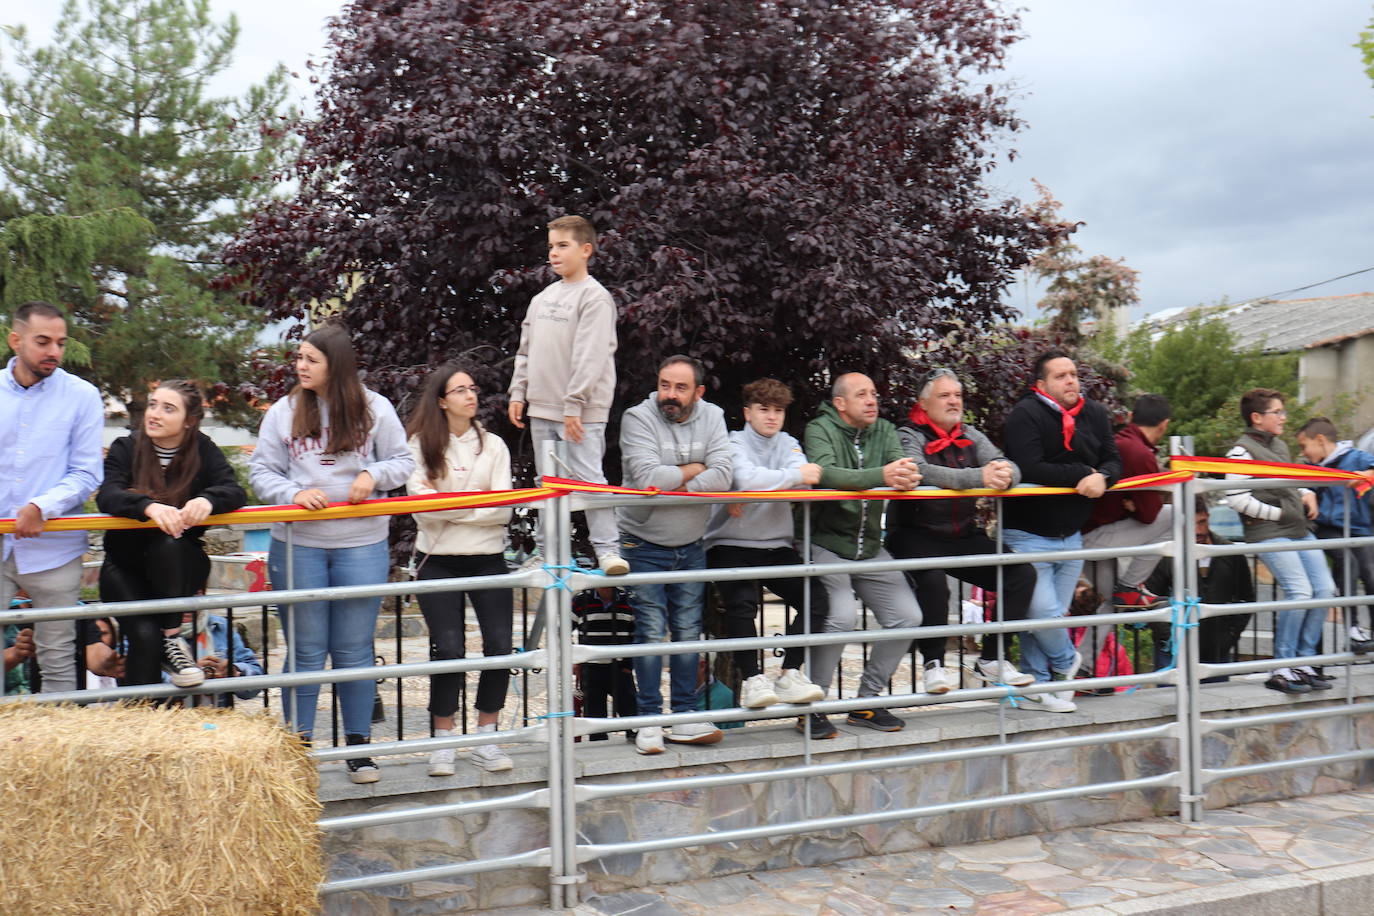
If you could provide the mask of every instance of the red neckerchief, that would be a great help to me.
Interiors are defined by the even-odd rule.
[[[1072,450],[1071,441],[1075,432],[1076,422],[1075,418],[1082,411],[1085,401],[1081,394],[1076,404],[1071,408],[1065,408],[1038,386],[1034,386],[1032,391],[1061,414],[1064,446],[1066,450]]]
[[[924,425],[935,433],[938,438],[934,441],[925,444],[925,454],[934,454],[950,446],[967,447],[972,445],[972,440],[960,437],[962,430],[962,422],[956,423],[950,432],[945,431],[933,422],[921,405],[917,403],[912,407],[909,417],[912,422],[918,425]]]

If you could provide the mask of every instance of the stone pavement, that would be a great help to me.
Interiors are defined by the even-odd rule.
[[[1253,804],[1206,812],[1205,824],[1188,825],[1166,818],[1060,831],[1005,840],[856,859],[830,866],[768,871],[591,897],[570,911],[575,916],[702,916],[722,911],[745,912],[750,916],[937,914],[1116,916],[1147,913],[1198,916],[1297,914],[1304,916],[1363,916],[1374,912],[1374,789]],[[498,916],[545,916],[554,910],[521,908],[491,911]]]

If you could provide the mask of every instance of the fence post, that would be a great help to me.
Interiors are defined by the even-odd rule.
[[[573,764],[573,686],[570,624],[572,592],[566,582],[574,567],[569,495],[563,494],[546,501],[541,510],[546,572],[549,580],[543,600],[548,662],[546,671],[548,703],[547,717],[549,810],[550,905],[559,909],[575,906],[578,900],[576,884],[582,880],[577,864],[575,778]],[[566,460],[566,445],[557,440],[541,444],[555,453],[545,465],[551,467]]]
[[[1198,613],[1195,604],[1198,594],[1197,559],[1192,524],[1196,490],[1194,480],[1190,478],[1177,485],[1174,504],[1174,584],[1173,593],[1174,611],[1171,632],[1176,679],[1177,711],[1180,730],[1179,745],[1180,791],[1179,797],[1180,819],[1186,823],[1199,823],[1202,819],[1205,791],[1202,779],[1202,744],[1200,698]]]

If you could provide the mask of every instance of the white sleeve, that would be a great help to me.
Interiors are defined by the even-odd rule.
[[[1281,509],[1277,506],[1262,502],[1254,496],[1250,489],[1226,491],[1223,502],[1241,515],[1268,521],[1277,521],[1281,515]],[[1253,456],[1243,446],[1235,445],[1227,454],[1227,458],[1242,460],[1253,460]],[[1242,480],[1249,479],[1251,475],[1227,474],[1226,480]]]

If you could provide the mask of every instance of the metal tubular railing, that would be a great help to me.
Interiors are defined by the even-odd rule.
[[[546,785],[497,797],[324,818],[319,827],[330,833],[504,810],[548,810],[548,845],[511,855],[328,881],[320,892],[331,894],[514,868],[547,868],[550,902],[558,908],[577,904],[582,863],[609,856],[832,830],[903,819],[1151,788],[1176,788],[1183,821],[1201,820],[1207,786],[1228,778],[1374,758],[1373,748],[1223,768],[1202,767],[1202,738],[1217,731],[1344,717],[1374,715],[1374,702],[1356,702],[1348,682],[1344,704],[1245,715],[1203,716],[1199,680],[1204,677],[1265,671],[1298,661],[1289,659],[1220,663],[1200,662],[1197,624],[1212,617],[1280,612],[1313,606],[1312,599],[1257,601],[1235,606],[1198,603],[1198,558],[1309,549],[1342,549],[1374,544],[1374,538],[1346,537],[1299,544],[1195,545],[1188,511],[1195,493],[1236,488],[1235,482],[1189,480],[1167,486],[1177,510],[1170,540],[1135,547],[1020,554],[1005,552],[998,525],[996,555],[831,563],[811,563],[810,504],[802,514],[802,565],[684,571],[618,576],[615,585],[808,577],[846,572],[997,567],[1013,564],[1160,555],[1173,566],[1174,591],[1170,608],[1110,614],[1110,621],[1070,617],[1005,621],[997,601],[997,620],[984,623],[833,633],[811,633],[809,608],[803,606],[801,635],[605,646],[575,645],[570,627],[572,594],[610,581],[577,568],[571,553],[571,511],[654,501],[655,505],[700,504],[699,497],[562,494],[540,506],[546,552],[545,567],[495,576],[295,590],[289,550],[286,588],[271,593],[292,646],[295,604],[344,597],[385,597],[488,588],[544,588],[545,648],[499,656],[417,662],[396,663],[316,672],[293,671],[290,651],[285,673],[207,681],[195,694],[502,669],[544,673],[548,708],[533,724],[500,732],[383,741],[368,746],[367,754],[380,757],[496,743],[540,745],[546,749]],[[691,653],[815,646],[1034,631],[1100,624],[1169,624],[1174,663],[1164,670],[1075,680],[1076,689],[1169,685],[1176,689],[1172,722],[1021,742],[1009,741],[1007,698],[1064,689],[1062,683],[956,689],[935,697],[913,689],[872,697],[837,697],[812,704],[722,709],[598,719],[573,716],[573,665],[594,660]],[[607,784],[579,781],[573,756],[577,737],[653,725],[771,720],[865,708],[906,708],[974,702],[994,702],[997,740],[970,747],[883,755],[874,747],[857,759],[816,764],[809,728],[802,732],[799,764],[762,772],[718,773]],[[995,796],[838,816],[812,817],[806,792],[800,820],[708,833],[605,844],[578,842],[578,804],[612,798],[889,770],[979,759],[1000,761],[1001,777]],[[1008,765],[1015,755],[1159,739],[1176,741],[1177,768],[1144,778],[1012,793]],[[123,614],[262,606],[267,596],[261,592],[59,608],[0,611],[0,625]],[[151,686],[20,697],[6,700],[97,702],[184,696],[189,692],[171,686]],[[1348,665],[1361,659],[1347,651],[1301,659],[1303,664]],[[357,748],[331,747],[311,752],[321,764],[349,758]],[[1320,601],[1325,606],[1351,608],[1370,605],[1369,594]],[[1291,480],[1245,482],[1251,490],[1295,485]],[[1351,569],[1346,563],[1343,583],[1349,596]]]

